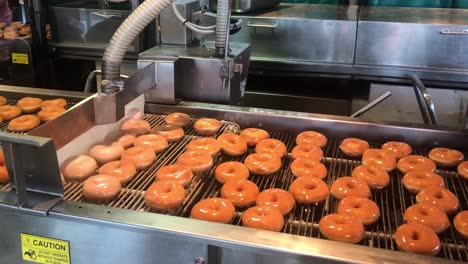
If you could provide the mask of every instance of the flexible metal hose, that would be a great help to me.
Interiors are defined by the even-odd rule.
[[[227,34],[229,34],[229,27],[230,5],[231,4],[230,0],[218,0],[217,7],[216,26],[215,49],[215,55],[219,57],[224,57],[227,43],[226,42],[227,38]]]
[[[152,21],[167,7],[175,0],[146,0],[134,10],[115,32],[106,49],[103,58],[102,70],[103,76],[103,80],[116,80],[120,79],[120,69],[124,55],[131,44],[145,27]],[[109,92],[107,91],[103,90],[103,92]]]

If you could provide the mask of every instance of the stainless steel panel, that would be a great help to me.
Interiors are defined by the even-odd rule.
[[[245,13],[259,11],[259,10],[271,8],[276,6],[281,2],[278,0],[233,0],[231,3],[231,8],[233,13]],[[217,0],[210,0],[209,3],[210,10],[217,11]]]
[[[183,45],[187,46],[197,41],[196,35],[182,24],[175,15],[173,10],[171,6],[167,7],[169,8],[164,9],[160,15],[160,26],[161,42],[162,44],[179,45]],[[193,21],[193,14],[200,9],[199,1],[188,1],[186,2],[176,4],[178,10],[184,18],[188,21]]]

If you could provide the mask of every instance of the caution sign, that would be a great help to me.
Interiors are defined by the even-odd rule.
[[[16,64],[29,64],[29,61],[28,54],[18,53],[12,53],[12,62]]]
[[[70,264],[70,255],[69,242],[67,241],[38,236],[27,234],[21,234],[22,256],[23,260],[39,263],[50,264]]]

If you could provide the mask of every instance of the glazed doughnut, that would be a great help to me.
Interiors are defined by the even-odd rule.
[[[256,144],[255,151],[258,153],[268,153],[272,154],[277,155],[281,158],[287,153],[287,149],[285,144],[282,142],[278,140],[274,139],[265,139],[263,140],[262,140]]]
[[[255,206],[248,209],[243,213],[242,218],[242,225],[247,227],[266,230],[280,232],[284,225],[284,220],[283,216],[280,211],[276,208],[268,206]]]
[[[365,151],[369,149],[369,145],[368,142],[357,138],[345,138],[340,145],[340,148],[343,153],[348,156],[353,157],[361,157]]]
[[[145,202],[147,206],[154,210],[160,211],[164,211],[173,209],[181,205],[185,197],[185,191],[182,185],[174,181],[169,180],[155,181],[146,191],[144,196]]]
[[[206,152],[212,156],[214,157],[218,154],[221,149],[221,144],[216,139],[208,137],[203,137],[205,138],[198,138],[194,140],[191,141],[187,146],[187,151],[202,151]]]
[[[191,117],[188,115],[184,113],[175,112],[170,114],[165,117],[165,122],[169,125],[184,127],[188,125],[191,121]]]
[[[162,125],[157,127],[152,130],[152,133],[157,134],[158,134],[164,137],[170,142],[174,142],[180,140],[184,135],[184,130],[180,127],[172,125]]]
[[[43,100],[39,98],[30,97],[26,97],[21,99],[17,102],[17,106],[21,108],[22,112],[26,113],[30,113],[35,112],[41,108],[41,103],[42,105]]]
[[[464,160],[464,154],[456,150],[447,148],[434,148],[429,152],[428,157],[434,161],[437,165],[444,166],[455,166],[457,165]]]
[[[168,142],[165,137],[161,136],[162,135],[150,134],[145,134],[147,135],[142,135],[138,137],[134,140],[133,145],[137,147],[147,147],[151,149],[157,154],[163,152],[168,146]]]
[[[222,186],[221,191],[221,197],[230,200],[234,205],[236,207],[244,208],[249,207],[255,203],[259,190],[256,184],[248,180],[232,180],[227,182]]]
[[[408,191],[413,193],[417,193],[423,189],[432,186],[445,187],[445,183],[443,178],[439,175],[433,172],[421,170],[413,170],[404,175],[403,180],[402,178],[402,183]]]
[[[149,133],[151,129],[150,124],[146,121],[141,119],[135,118],[131,118],[122,123],[120,129],[129,133],[136,134],[137,136],[140,135],[144,134]]]
[[[294,197],[288,192],[284,190],[276,188],[268,189],[263,191],[258,194],[256,201],[256,206],[271,206],[276,208],[280,210],[280,212],[284,215],[288,214],[293,208],[295,204]]]
[[[156,154],[155,153],[152,149],[143,147],[131,147],[131,148],[124,150],[121,156],[121,160],[127,160],[131,162],[137,169],[142,170],[150,166],[156,158]]]
[[[219,130],[221,126],[221,122],[215,119],[207,118],[201,118],[194,122],[194,128],[197,133],[204,136],[210,136],[216,134]]]
[[[22,115],[11,120],[8,125],[8,130],[16,132],[24,132],[29,131],[36,127],[40,125],[40,120],[37,116],[33,115]]]
[[[132,147],[134,142],[136,138],[134,135],[130,134],[125,134],[120,136],[119,136],[115,142],[115,143],[119,144],[125,149]]]
[[[256,144],[262,140],[267,139],[270,137],[269,133],[266,131],[262,129],[256,128],[245,128],[247,129],[243,129],[240,133],[240,136],[246,141],[248,146],[253,147],[251,146],[256,146]]]
[[[373,166],[375,167],[379,167],[387,171],[388,172],[392,171],[395,167],[396,165],[396,159],[394,155],[383,150],[379,149],[369,149],[363,153],[362,162],[365,165]]]
[[[44,100],[41,105],[42,108],[51,107],[56,107],[65,108],[67,105],[67,101],[65,99],[61,98],[56,98],[58,99]]]
[[[352,176],[358,179],[362,180],[367,183],[368,186],[372,189],[382,189],[387,186],[390,182],[390,178],[388,173],[383,169],[378,167],[365,165],[358,165],[352,172]]]
[[[432,186],[434,187],[428,187],[421,190],[416,196],[416,202],[424,204],[430,204],[435,206],[439,208],[449,215],[456,212],[459,207],[459,202],[457,197],[451,192],[447,189],[440,187]]]
[[[416,223],[421,224],[432,229],[435,233],[440,233],[447,229],[450,225],[450,223],[446,213],[437,207],[429,204],[414,204],[406,209],[404,216],[405,221],[409,223]]]
[[[294,180],[291,184],[289,188],[289,192],[293,195],[294,199],[299,203],[308,205],[317,203],[327,199],[329,194],[329,190],[327,184],[322,180],[318,178],[310,177],[301,177]]]
[[[190,168],[186,166],[178,164],[174,164],[172,165],[167,165],[162,167],[155,173],[155,177],[157,181],[170,180],[177,182],[183,186],[183,187],[187,187],[190,184],[193,177],[193,174]]]
[[[364,237],[365,233],[364,227],[360,220],[356,217],[351,215],[337,214],[330,214],[325,216],[320,220],[319,225],[320,232],[328,239],[342,242],[351,243],[357,243],[361,241]]]
[[[10,26],[18,29],[19,28],[24,25],[23,22],[19,21],[14,21],[16,22],[12,22],[11,21]]]
[[[436,168],[436,164],[430,159],[422,156],[416,155],[409,155],[400,159],[397,164],[397,168],[403,173],[406,173],[413,170],[418,169],[429,171],[434,171]]]
[[[274,173],[278,171],[281,167],[281,159],[277,155],[273,155],[268,153],[255,153],[247,156],[244,163],[247,167],[251,173],[259,175],[269,175]]]
[[[460,176],[461,176],[465,179],[468,179],[468,161],[463,161],[465,162],[460,163],[457,168],[457,170]]]
[[[221,164],[217,166],[214,172],[216,178],[219,183],[223,184],[227,182],[227,181],[236,180],[243,180],[248,178],[249,176],[249,170],[243,163],[235,161],[229,161],[227,162],[221,163]]]
[[[196,219],[214,222],[225,223],[229,223],[234,218],[235,214],[235,208],[231,201],[221,198],[208,198],[201,201],[194,205],[191,211],[190,217]]]
[[[232,133],[222,133],[217,139],[220,144],[222,149],[225,154],[232,156],[239,156],[243,154],[247,151],[247,144],[245,140],[240,136],[236,134]]]
[[[83,184],[83,190],[82,190],[84,198],[89,202],[103,203],[107,203],[114,199],[118,195],[121,190],[121,185],[119,180],[115,177],[107,175],[95,175],[85,180]]]
[[[198,151],[188,151],[183,153],[179,156],[177,160],[177,164],[185,165],[191,169],[193,173],[204,172],[210,170],[213,164],[213,161],[212,156],[207,153]]]
[[[82,181],[86,179],[95,173],[97,168],[97,163],[92,157],[85,155],[81,155],[67,161],[62,168],[62,173],[65,179],[69,181]]]
[[[321,148],[313,144],[304,143],[299,145],[295,146],[291,152],[291,155],[293,159],[304,158],[313,159],[311,160],[320,161],[323,157],[323,152]]]
[[[314,159],[304,158],[300,158],[296,159],[291,163],[290,168],[294,176],[299,178],[300,177],[314,177],[318,178],[323,179],[326,177],[327,173],[327,169],[324,164],[318,161],[312,160]]]
[[[93,158],[97,163],[102,164],[107,163],[111,161],[118,160],[121,158],[122,154],[124,151],[123,147],[119,144],[113,144],[108,146],[104,145],[96,145],[91,148],[89,152],[89,156]]]
[[[5,105],[7,103],[7,99],[5,97],[1,96],[0,97],[0,106],[3,105]]]
[[[20,115],[21,115],[21,108],[17,107],[18,106],[3,105],[1,106],[0,107],[0,115],[2,118],[2,119],[7,121],[12,119]]]
[[[66,110],[66,109],[62,107],[58,107],[50,106],[48,107],[42,107],[41,111],[39,111],[37,115],[42,122],[47,122],[54,119],[63,114]]]
[[[5,183],[9,182],[9,177],[7,169],[5,165],[0,165],[0,183]]]
[[[466,210],[458,213],[453,220],[454,226],[458,233],[464,237],[466,239],[468,239],[468,211]]]
[[[412,152],[412,150],[411,146],[406,143],[402,142],[392,141],[390,141],[382,145],[381,149],[391,153],[398,159],[399,159],[408,155]]]
[[[340,200],[348,196],[361,196],[366,198],[370,196],[370,189],[366,182],[353,177],[349,177],[345,176],[347,177],[342,177],[336,180],[332,185],[330,189],[331,194],[336,198]]]
[[[423,225],[415,223],[408,223],[398,227],[394,235],[395,241],[397,245],[398,249],[408,252],[427,255],[436,255],[440,250],[440,241],[438,237],[435,232],[431,229]]]
[[[315,145],[319,147],[324,147],[327,143],[327,139],[323,134],[313,131],[307,131],[300,133],[296,138],[296,143],[297,145],[304,144],[311,144]]]
[[[100,174],[112,176],[118,178],[122,186],[126,186],[134,177],[136,175],[137,171],[135,167],[131,162],[124,160],[117,160],[115,161],[111,161],[105,164],[99,168],[98,173]]]
[[[377,221],[380,216],[380,210],[376,203],[369,199],[361,196],[348,196],[339,201],[337,210],[338,214],[351,215],[359,219],[363,225],[370,225]]]

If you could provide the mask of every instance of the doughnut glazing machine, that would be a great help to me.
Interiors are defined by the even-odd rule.
[[[0,185],[0,215],[2,231],[0,263],[36,262],[43,263],[226,263],[446,263],[468,261],[468,242],[458,235],[453,226],[440,235],[441,251],[434,257],[399,252],[392,236],[398,226],[404,223],[403,214],[406,208],[415,203],[415,197],[401,185],[401,172],[391,171],[391,184],[383,190],[373,191],[371,197],[380,207],[381,216],[376,223],[366,228],[365,238],[357,245],[348,244],[327,240],[319,233],[318,223],[322,216],[336,212],[337,202],[331,195],[326,201],[310,206],[296,204],[292,212],[285,217],[285,226],[280,233],[241,227],[242,210],[237,210],[235,217],[230,224],[221,224],[189,219],[190,211],[196,202],[209,197],[218,197],[221,186],[213,177],[214,166],[209,172],[195,175],[182,206],[169,214],[151,212],[144,202],[143,194],[154,180],[154,172],[162,166],[174,163],[190,141],[199,136],[193,131],[193,121],[201,116],[222,120],[222,127],[215,137],[224,132],[238,133],[242,128],[261,127],[270,132],[272,137],[283,141],[291,152],[297,134],[306,130],[317,130],[329,138],[322,161],[329,171],[325,180],[329,186],[339,177],[350,175],[353,168],[360,164],[360,160],[344,156],[339,149],[340,140],[349,137],[358,137],[369,141],[372,147],[379,147],[388,140],[404,141],[410,144],[416,154],[425,155],[432,147],[441,146],[458,149],[468,157],[468,133],[463,130],[401,124],[368,123],[361,119],[187,101],[192,97],[205,93],[217,92],[217,103],[237,99],[242,93],[249,65],[250,45],[241,43],[230,43],[219,38],[216,42],[166,53],[158,47],[140,54],[139,71],[125,80],[120,79],[120,68],[124,54],[109,46],[104,59],[101,93],[90,96],[59,117],[31,131],[28,135],[0,134],[11,183]],[[136,111],[144,111],[144,118],[154,127],[164,123],[164,115],[174,112],[185,112],[194,118],[180,141],[171,144],[148,169],[142,171],[107,205],[92,204],[85,201],[81,193],[82,183],[61,183],[59,165],[70,157],[85,153],[94,145],[104,141],[108,135],[118,129],[120,123]],[[283,160],[281,170],[270,176],[252,175],[250,179],[262,190],[275,187],[287,190],[294,177],[289,168],[292,160],[289,154]],[[454,168],[436,170],[444,178],[447,187],[459,197],[461,210],[468,210],[468,183],[459,176]],[[216,164],[228,160],[244,160],[247,154],[234,158],[219,154],[215,160]],[[124,41],[129,45],[132,41],[121,34],[110,42],[118,46]],[[146,0],[143,5],[149,6],[160,1]],[[128,30],[137,36],[140,32],[131,26]],[[184,94],[182,102],[177,96]]]

